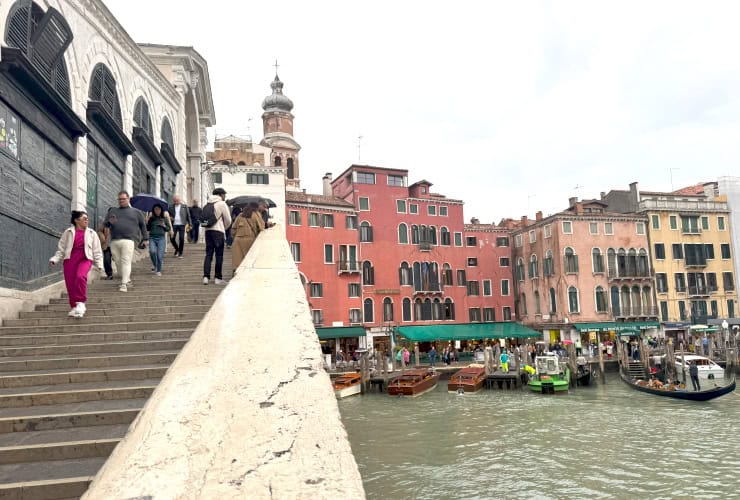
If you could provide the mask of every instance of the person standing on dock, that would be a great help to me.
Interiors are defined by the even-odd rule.
[[[690,361],[689,368],[689,372],[693,387],[696,392],[701,390],[699,381],[698,372],[698,367],[695,361]]]
[[[501,369],[502,373],[506,374],[509,371],[508,366],[509,356],[506,349],[503,349],[500,357]]]
[[[433,344],[428,352],[428,355],[431,368],[432,367],[434,367],[436,363],[437,356],[437,352]]]

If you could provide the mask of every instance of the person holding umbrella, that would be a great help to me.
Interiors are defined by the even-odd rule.
[[[162,269],[166,245],[164,236],[172,231],[172,226],[168,217],[166,217],[163,208],[160,204],[155,204],[152,208],[152,212],[147,222],[147,229],[149,233],[149,251],[154,271],[157,276],[161,276]]]
[[[145,247],[149,239],[143,213],[131,206],[128,192],[122,191],[118,193],[119,207],[109,209],[105,226],[110,229],[110,248],[121,278],[121,284],[118,291],[125,292],[130,284],[131,264],[136,242],[141,241]]]
[[[239,216],[234,219],[231,230],[233,238],[232,264],[235,273],[257,237],[259,233],[265,229],[262,217],[259,215],[257,203],[251,202],[244,208]]]

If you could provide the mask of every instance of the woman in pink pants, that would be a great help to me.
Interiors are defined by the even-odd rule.
[[[86,312],[87,288],[87,276],[94,262],[99,270],[103,271],[103,254],[100,241],[96,232],[88,227],[88,215],[83,211],[72,211],[71,221],[72,225],[63,232],[60,238],[57,251],[48,264],[53,266],[63,259],[64,277],[71,309],[67,316],[78,318],[82,318]]]

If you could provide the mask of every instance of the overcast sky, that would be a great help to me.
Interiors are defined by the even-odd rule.
[[[358,159],[358,135],[363,135],[360,163],[409,170],[410,183],[425,178],[434,184],[433,191],[466,201],[465,216],[496,223],[503,217],[563,210],[570,196],[597,197],[601,191],[624,189],[634,180],[644,189],[668,190],[676,188],[737,173],[740,155],[740,31],[737,27],[740,5],[735,2],[607,2],[593,1],[543,2],[335,1],[260,1],[104,0],[135,41],[194,46],[208,61],[217,120],[215,134],[248,134],[250,121],[254,141],[261,139],[261,101],[269,92],[276,58],[285,94],[294,101],[295,138],[301,145],[301,187],[320,193],[323,173],[338,174]]]

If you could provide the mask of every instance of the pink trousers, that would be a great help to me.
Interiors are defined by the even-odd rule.
[[[87,302],[87,276],[92,266],[93,262],[85,257],[84,252],[80,252],[82,255],[75,255],[76,252],[73,251],[70,259],[65,260],[63,265],[64,277],[69,299],[69,303],[71,307],[75,307],[78,302]]]

